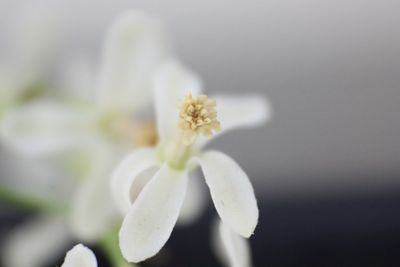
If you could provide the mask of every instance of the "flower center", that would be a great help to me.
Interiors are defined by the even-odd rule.
[[[186,165],[191,156],[198,151],[192,145],[200,134],[210,137],[213,133],[215,131],[220,129],[220,124],[217,118],[216,105],[215,100],[210,99],[205,95],[200,95],[197,97],[193,97],[190,93],[179,106],[179,112],[178,133],[174,142],[171,143],[162,149],[169,165],[176,169],[183,169],[187,167]]]
[[[134,143],[136,147],[155,146],[158,140],[158,137],[155,123],[152,121],[147,121],[139,124],[139,123],[135,125],[133,133],[133,143]]]
[[[112,139],[117,142],[130,145],[134,147],[153,146],[157,143],[158,139],[156,127],[153,121],[146,121],[134,120],[134,119],[119,113],[110,113],[101,117],[99,124],[101,130],[107,137]]]
[[[202,134],[208,137],[212,135],[214,131],[220,130],[220,123],[217,118],[216,105],[215,100],[209,98],[205,95],[200,95],[197,97],[193,97],[190,93],[180,105],[179,120],[178,126],[180,129],[182,134],[181,136],[181,140],[184,145],[191,145],[199,134]]]

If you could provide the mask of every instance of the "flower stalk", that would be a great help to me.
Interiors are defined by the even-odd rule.
[[[113,228],[111,231],[107,232],[99,242],[100,246],[103,251],[107,256],[110,261],[112,266],[115,267],[138,267],[138,265],[132,263],[128,263],[122,256],[121,252],[120,251],[118,240],[118,228]]]

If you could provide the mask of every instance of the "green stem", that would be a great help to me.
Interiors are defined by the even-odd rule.
[[[192,148],[189,144],[189,146],[183,144],[181,140],[182,138],[178,136],[173,144],[169,147],[167,146],[166,160],[170,167],[174,168],[175,169],[180,170],[184,169],[189,158],[191,154]]]
[[[137,265],[132,263],[128,263],[123,257],[120,251],[118,239],[118,228],[115,228],[107,233],[100,241],[100,245],[102,249],[108,257],[113,267],[140,267]]]
[[[22,208],[32,209],[31,210],[44,212],[51,213],[64,213],[67,209],[66,205],[57,201],[38,197],[33,195],[26,194],[4,187],[0,187],[0,201]]]

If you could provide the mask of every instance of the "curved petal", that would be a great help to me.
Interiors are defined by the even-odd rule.
[[[143,148],[136,150],[124,158],[124,159],[117,167],[114,171],[111,177],[111,187],[112,195],[117,206],[123,214],[126,214],[132,204],[133,200],[132,198],[136,198],[144,185],[152,176],[141,175],[146,170],[159,164],[156,159],[155,154],[155,148]]]
[[[253,188],[248,177],[245,173],[235,161],[225,154],[217,151],[210,151],[204,153],[197,159],[200,163],[206,182],[209,187],[213,201],[217,211],[223,222],[229,226],[237,233],[245,237],[249,237],[253,233],[258,221],[258,209]]]
[[[186,195],[178,220],[178,225],[187,225],[193,223],[197,219],[198,219],[204,210],[207,203],[205,188],[205,184],[200,181],[200,176],[191,172],[188,182],[188,187]]]
[[[90,116],[83,111],[65,105],[47,100],[41,100],[22,107],[6,114],[1,124],[0,133],[5,142],[5,144],[20,152],[30,156],[42,156],[68,149],[77,145],[85,141],[90,136],[91,132],[90,126],[92,122]]]
[[[45,217],[41,217],[27,223],[27,224],[17,228],[12,232],[7,240],[3,243],[2,258],[4,266],[13,267],[38,267],[45,266],[54,256],[59,254],[69,242],[70,240],[68,229],[62,218],[55,217],[51,218]]]
[[[114,221],[117,216],[116,208],[112,200],[111,193],[109,189],[109,184],[110,174],[116,160],[116,153],[112,147],[100,142],[95,142],[91,150],[93,153],[91,171],[82,184],[78,186],[73,199],[71,215],[71,224],[73,232],[78,238],[89,242],[94,241],[101,237]]]
[[[154,100],[157,124],[160,142],[164,142],[174,137],[178,122],[178,106],[185,96],[191,93],[194,95],[198,95],[201,91],[201,83],[198,77],[179,62],[171,60],[160,67],[155,77],[154,88]]]
[[[267,98],[262,95],[251,95],[238,95],[236,96],[220,95],[210,97],[216,101],[218,118],[221,124],[221,131],[215,133],[214,138],[228,131],[240,128],[246,128],[258,126],[270,120],[272,115],[272,108]],[[204,145],[211,139],[207,138],[198,139],[200,146]]]
[[[216,255],[219,259],[225,266],[236,267],[248,267],[252,266],[251,261],[251,253],[249,241],[244,238],[240,236],[235,233],[227,226],[217,219],[214,227],[212,239],[213,241],[213,245]]]
[[[105,44],[103,48],[101,66],[98,78],[98,100],[101,105],[109,106],[120,109],[126,109],[139,108],[148,103],[151,98],[151,84],[155,69],[163,58],[169,54],[169,42],[164,29],[162,23],[155,18],[136,10],[129,10],[120,15],[112,25],[106,37]]]
[[[72,249],[68,251],[64,260],[64,263],[60,266],[63,267],[98,267],[96,258],[94,254],[90,249],[86,247],[81,244],[77,244],[79,245],[75,245]]]
[[[161,249],[168,239],[178,218],[181,207],[185,196],[187,184],[187,173],[174,170],[167,165],[163,165],[148,184],[144,188],[136,200],[133,204],[123,222],[119,235],[119,241],[121,250],[124,257],[131,262],[139,262],[153,256]]]

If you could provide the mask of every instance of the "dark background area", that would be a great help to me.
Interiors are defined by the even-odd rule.
[[[387,267],[400,265],[400,218],[398,208],[400,204],[400,195],[396,192],[387,192],[384,194],[360,195],[344,198],[327,197],[323,199],[319,198],[307,198],[284,200],[273,200],[260,203],[260,221],[255,234],[251,239],[254,266],[319,266],[323,267],[362,266],[383,266]],[[215,218],[216,214],[211,207],[196,224],[185,227],[175,227],[171,238],[158,256],[142,264],[149,267],[178,266],[202,267],[207,266],[220,266],[216,260],[210,246],[211,223]],[[26,218],[33,215],[14,212],[3,207],[1,215],[1,236],[6,235],[11,228],[16,227]],[[100,248],[93,247],[98,258],[100,267],[108,267]],[[55,256],[54,262],[48,266],[55,266],[56,261],[60,266],[64,255]]]

